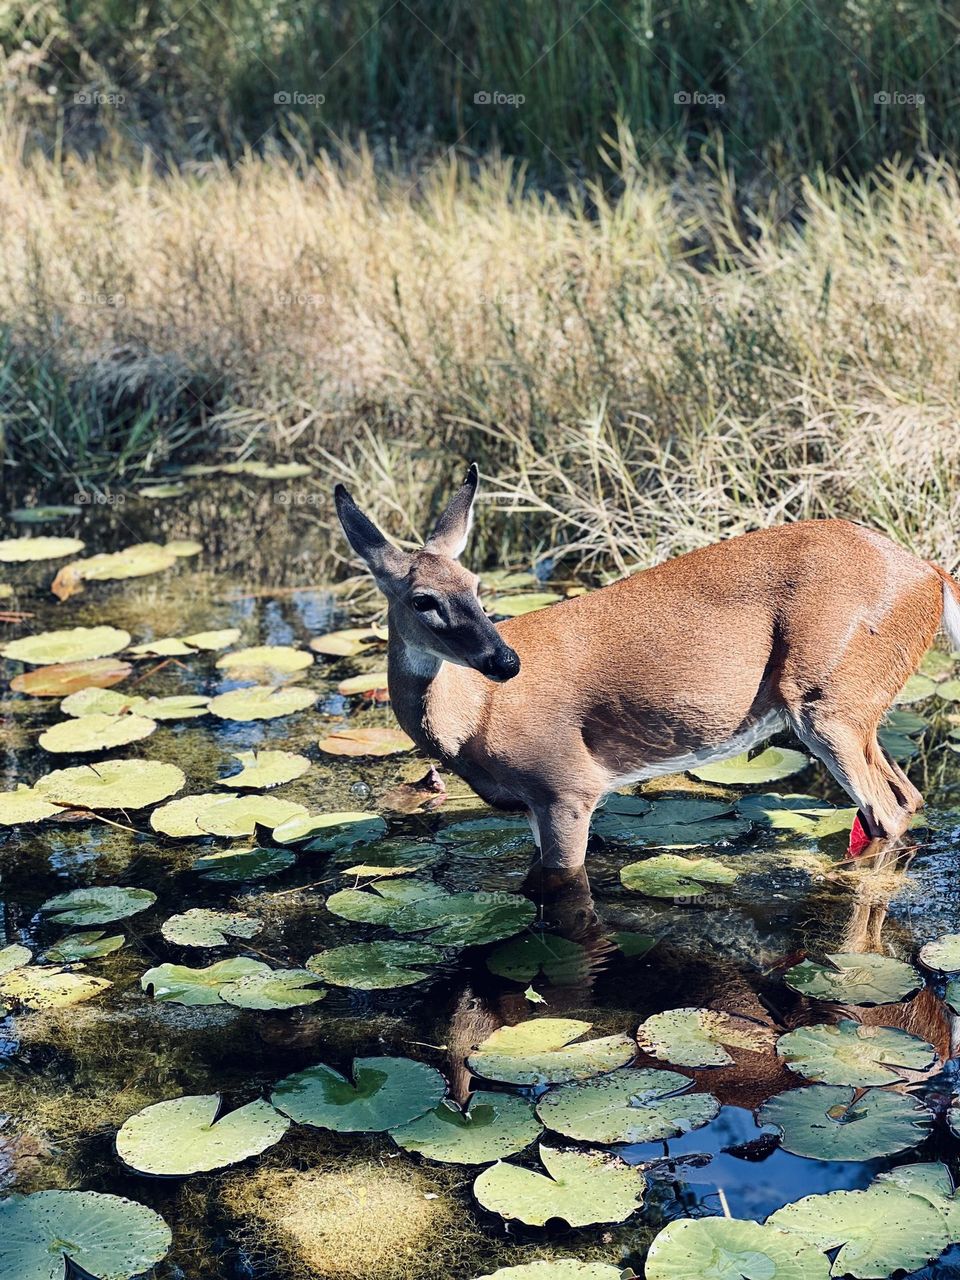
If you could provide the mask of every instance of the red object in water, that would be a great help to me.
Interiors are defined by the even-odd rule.
[[[870,839],[865,830],[858,812],[854,820],[849,838],[848,849],[849,856],[854,857],[860,856],[869,844]]]

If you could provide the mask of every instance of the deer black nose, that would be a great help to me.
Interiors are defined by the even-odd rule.
[[[480,666],[481,673],[497,682],[504,682],[516,676],[519,672],[521,666],[519,656],[510,648],[504,645],[491,653]]]

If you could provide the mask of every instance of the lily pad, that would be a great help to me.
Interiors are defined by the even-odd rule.
[[[241,722],[250,722],[285,717],[315,705],[317,693],[299,686],[278,687],[257,685],[218,695],[208,703],[208,710],[218,718]]]
[[[50,504],[23,507],[11,509],[8,513],[10,518],[17,523],[26,524],[44,523],[81,514],[82,508],[76,505],[60,504]]]
[[[452,893],[431,882],[414,880],[396,881],[391,880],[365,889],[344,889],[330,896],[325,904],[333,914],[352,921],[387,925],[399,933],[412,933],[430,930],[426,940],[435,945],[462,946],[480,945],[510,936],[532,922],[537,910],[530,900],[513,894],[463,891]]]
[[[104,957],[124,947],[125,937],[121,934],[109,935],[103,930],[70,933],[46,951],[46,960],[59,963],[68,963]]]
[[[186,1096],[148,1106],[124,1122],[116,1137],[116,1150],[121,1161],[136,1172],[161,1176],[180,1176],[223,1168],[262,1153],[279,1141],[289,1127],[289,1121],[265,1101],[258,1100],[224,1114],[220,1113],[221,1099],[218,1094]]]
[[[541,1136],[542,1128],[532,1104],[525,1099],[505,1093],[478,1091],[472,1095],[466,1108],[462,1111],[452,1100],[444,1100],[434,1109],[406,1125],[391,1130],[391,1136],[402,1149],[442,1163],[486,1164],[520,1152]]]
[[[624,1035],[613,1035],[587,1040],[580,1039],[591,1029],[591,1024],[581,1020],[562,1018],[538,1018],[512,1026],[501,1027],[485,1039],[468,1057],[468,1064],[475,1073],[485,1078],[528,1086],[584,1080],[617,1069],[632,1061],[636,1054],[636,1042]]]
[[[260,679],[264,677],[269,681],[284,677],[312,666],[314,661],[312,654],[291,646],[275,645],[261,645],[228,652],[216,661],[217,668],[226,671],[232,679]]]
[[[130,664],[115,658],[104,658],[81,662],[54,664],[23,673],[10,681],[10,688],[14,691],[37,697],[62,697],[78,690],[92,687],[105,688],[121,683],[133,670]]]
[[[541,609],[560,601],[563,597],[554,592],[540,592],[535,593],[508,595],[496,597],[487,605],[488,612],[499,617],[514,617]]]
[[[61,558],[76,554],[84,549],[85,543],[78,538],[51,536],[35,536],[0,541],[0,563],[21,563]]]
[[[818,1248],[795,1235],[756,1222],[727,1218],[707,1217],[695,1219],[678,1219],[669,1223],[652,1242],[645,1263],[646,1280],[690,1280],[694,1277],[710,1277],[714,1280],[826,1280],[830,1275],[830,1263]]]
[[[141,986],[144,991],[152,991],[153,999],[191,1006],[215,1005],[221,1003],[219,993],[226,986],[250,975],[270,972],[270,967],[262,962],[243,957],[233,957],[202,968],[167,963],[156,966],[144,973],[141,979]]]
[[[956,1239],[956,1204],[949,1172],[942,1164],[914,1164],[879,1175],[865,1190],[845,1190],[809,1195],[774,1212],[766,1224],[794,1234],[821,1250],[838,1250],[829,1273],[835,1278],[850,1275],[868,1280],[879,1280],[900,1271],[913,1272],[933,1260]]]
[[[164,545],[164,549],[178,558],[190,558],[199,554],[204,550],[202,544],[195,540],[189,539],[175,539],[169,541]]]
[[[379,757],[405,752],[414,748],[414,742],[400,728],[380,727],[359,728],[344,727],[332,732],[318,741],[317,746],[323,752],[330,755],[354,757],[372,756]]]
[[[225,912],[202,908],[192,908],[185,912],[170,917],[161,926],[161,933],[166,940],[176,945],[194,947],[216,947],[229,945],[229,938],[249,938],[255,936],[263,926],[259,920],[239,912]]]
[[[442,846],[425,841],[396,838],[388,840],[376,839],[372,847],[364,854],[358,854],[351,848],[342,848],[335,859],[338,864],[352,864],[343,866],[342,874],[363,877],[373,877],[412,873],[432,865],[440,859],[446,852]],[[359,856],[364,860],[353,864],[353,859]]]
[[[901,1000],[922,985],[922,978],[913,966],[889,957],[870,953],[838,953],[827,956],[829,964],[806,960],[794,966],[783,975],[788,986],[808,997],[848,1004],[864,1005],[893,1003]]]
[[[28,965],[32,959],[32,953],[29,948],[19,944],[9,944],[0,950],[0,976]]]
[[[155,731],[157,725],[154,720],[133,714],[118,715],[98,714],[89,714],[56,723],[39,736],[39,746],[52,753],[82,753],[109,750],[146,738]]]
[[[777,1052],[791,1070],[811,1080],[831,1085],[878,1086],[899,1082],[904,1071],[924,1071],[934,1064],[937,1056],[933,1046],[920,1038],[894,1027],[864,1025],[852,1020],[843,1020],[836,1025],[822,1024],[799,1028],[780,1037],[777,1043]]]
[[[210,881],[237,882],[262,879],[278,874],[296,863],[296,855],[281,849],[257,847],[243,850],[224,850],[201,855],[194,863],[192,869]]]
[[[688,1093],[694,1083],[687,1077],[672,1071],[626,1068],[585,1083],[568,1084],[545,1094],[537,1103],[537,1113],[547,1128],[580,1141],[607,1144],[620,1143],[631,1144],[667,1140],[709,1123],[719,1114],[720,1104],[713,1095],[706,1093]]]
[[[952,702],[960,701],[960,680],[955,679],[948,680],[936,685],[934,690],[936,697],[943,701]]]
[[[146,698],[135,694],[120,692],[116,690],[93,687],[87,687],[65,697],[60,704],[60,710],[66,715],[74,717],[82,717],[93,715],[119,716],[128,712],[140,712]]]
[[[915,1098],[894,1092],[871,1090],[859,1097],[854,1088],[814,1083],[804,1088],[785,1091],[770,1098],[760,1109],[757,1116],[759,1125],[774,1125],[781,1130],[781,1144],[786,1151],[813,1159],[864,1161],[915,1147],[926,1138],[933,1118],[931,1112]]]
[[[729,759],[691,769],[690,773],[702,781],[731,786],[764,784],[789,777],[805,769],[811,762],[810,758],[802,752],[786,748],[768,747],[752,757],[745,753]]]
[[[183,482],[176,481],[168,483],[158,483],[141,487],[138,491],[138,496],[148,499],[162,500],[175,498],[183,496],[189,492],[188,486]]]
[[[106,886],[97,888],[79,888],[59,894],[45,901],[39,910],[49,915],[52,923],[63,925],[94,925],[122,920],[149,908],[156,902],[156,894],[145,889],[116,886]]]
[[[157,761],[117,759],[104,761],[55,771],[42,777],[36,782],[34,790],[55,803],[94,810],[111,809],[139,809],[155,804],[180,790],[185,784],[186,779],[182,771],[174,765]]]
[[[182,637],[183,641],[195,649],[206,651],[215,651],[235,643],[241,634],[239,628],[226,628],[194,633]]]
[[[526,819],[503,815],[496,815],[491,817],[462,821],[440,828],[432,837],[440,843],[453,846],[459,855],[469,857],[489,857],[504,856],[518,852],[532,852],[534,845],[531,827]]]
[[[334,850],[352,848],[381,838],[388,828],[383,818],[378,815],[360,811],[338,811],[331,813],[296,817],[275,827],[272,832],[272,838],[277,844],[286,845],[299,843],[311,839],[307,849],[312,852],[329,852]]]
[[[324,1063],[286,1077],[276,1086],[271,1096],[273,1105],[296,1122],[342,1132],[381,1132],[407,1124],[437,1106],[447,1090],[442,1074],[426,1064],[402,1057],[360,1057],[353,1062],[352,1082]]]
[[[543,1226],[552,1218],[561,1218],[573,1227],[623,1221],[641,1206],[646,1183],[644,1175],[636,1169],[596,1152],[560,1151],[541,1145],[538,1152],[547,1174],[501,1162],[491,1166],[480,1174],[474,1184],[474,1193],[481,1206],[509,1220],[518,1220],[529,1225]]]
[[[501,1268],[494,1273],[477,1278],[477,1280],[621,1280],[623,1273],[621,1267],[601,1262],[586,1262],[575,1259],[552,1259],[536,1261],[516,1266]]]
[[[0,1000],[13,1000],[29,1010],[43,1010],[67,1007],[90,1000],[113,985],[108,981],[74,969],[66,969],[53,965],[39,966],[31,965],[0,974]]]
[[[695,902],[706,896],[705,886],[732,884],[738,877],[737,871],[709,858],[688,859],[676,854],[661,854],[621,867],[620,878],[626,888],[653,897]]]
[[[85,1191],[46,1190],[27,1195],[14,1195],[0,1202],[0,1280],[64,1280],[65,1260],[100,1280],[124,1280],[151,1270],[168,1253],[173,1235],[162,1218],[151,1209],[118,1196]]]
[[[53,804],[32,788],[20,785],[15,791],[0,793],[0,826],[15,826],[42,821],[61,811],[61,807]]]
[[[306,963],[307,968],[333,985],[365,990],[389,989],[412,985],[430,976],[420,966],[436,965],[443,959],[443,953],[436,948],[413,942],[394,941],[344,945],[311,956]]]
[[[158,721],[181,719],[193,719],[207,714],[210,698],[193,694],[146,698],[139,709],[142,714]]]
[[[310,759],[296,753],[279,750],[265,750],[258,752],[250,750],[234,754],[233,758],[241,763],[241,771],[217,780],[217,785],[228,787],[242,787],[269,789],[300,777],[310,769]]]
[[[73,562],[60,571],[57,578],[62,579],[60,591],[56,579],[51,589],[62,599],[64,586],[69,584],[73,589],[65,594],[74,594],[82,581],[99,581],[122,580],[151,575],[169,568],[176,563],[177,556],[174,551],[155,543],[141,543],[110,553],[103,553]]]
[[[945,934],[939,938],[925,944],[920,950],[919,957],[922,963],[929,969],[949,974],[960,973],[960,934]]]
[[[337,692],[342,696],[367,695],[377,693],[388,693],[388,681],[387,672],[383,670],[349,677],[339,682]]]
[[[33,665],[55,665],[80,662],[105,657],[117,653],[129,644],[130,636],[128,632],[108,626],[80,627],[41,633],[10,641],[0,649],[0,653],[3,657]]]
[[[724,1012],[704,1008],[684,1007],[653,1015],[640,1026],[636,1037],[642,1050],[676,1065],[691,1067],[730,1066],[735,1061],[724,1046],[760,1053],[772,1044],[772,1034],[768,1029],[745,1018],[734,1017]]]
[[[926,675],[915,674],[910,676],[895,699],[895,705],[909,705],[923,700],[934,695],[938,687],[933,679]]]
[[[149,641],[131,647],[129,651],[132,655],[139,656],[178,657],[192,655],[195,651],[181,639],[174,637],[169,637]]]
[[[253,836],[258,825],[274,828],[290,820],[307,815],[305,806],[278,798],[254,793],[239,796],[228,793],[208,793],[199,795],[183,797],[155,809],[151,815],[150,822],[154,830],[175,838],[195,837],[208,835],[229,836]]]
[[[777,831],[785,831],[817,839],[841,832],[849,831],[856,816],[856,807],[838,808],[814,797],[801,794],[779,795],[771,793],[755,794],[743,795],[737,803],[737,811],[752,821],[764,823]]]
[[[575,985],[583,979],[589,971],[589,957],[583,946],[559,935],[545,932],[529,933],[501,944],[486,958],[487,967],[496,975],[525,983],[532,982],[542,973],[548,982],[557,986]]]
[[[220,999],[227,1003],[240,1008],[259,1010],[280,1010],[313,1005],[326,997],[326,991],[318,985],[317,974],[301,969],[277,969],[264,972],[258,972],[244,976],[223,986],[219,992]]]
[[[247,461],[237,465],[239,473],[253,476],[262,479],[290,479],[301,478],[312,474],[312,469],[309,465],[302,463],[275,463],[271,464],[260,461]]]
[[[386,641],[387,637],[386,632],[379,628],[350,628],[332,632],[311,639],[309,643],[312,650],[325,656],[336,657],[352,657],[365,652],[375,644]]]
[[[747,819],[731,812],[731,803],[694,797],[661,801],[645,812],[634,814],[624,806],[613,806],[609,803],[598,812],[593,824],[594,831],[606,840],[617,843],[679,849],[732,841],[749,831],[750,823]]]

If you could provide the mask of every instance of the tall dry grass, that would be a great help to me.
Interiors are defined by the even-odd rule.
[[[425,173],[384,175],[366,154],[301,164],[257,160],[166,177],[71,160],[60,169],[6,152],[0,171],[0,393],[8,484],[50,496],[66,483],[118,484],[212,449],[311,458],[318,466],[316,515],[326,519],[323,495],[332,475],[346,478],[400,537],[417,534],[468,457],[476,457],[489,478],[480,552],[497,561],[531,553],[563,557],[567,565],[616,573],[728,534],[785,519],[838,514],[866,521],[954,567],[960,560],[960,181],[945,164],[911,175],[890,165],[859,185],[805,179],[788,200],[750,209],[723,175],[662,181],[643,171],[623,138],[619,198],[531,196],[510,164],[442,161]]]

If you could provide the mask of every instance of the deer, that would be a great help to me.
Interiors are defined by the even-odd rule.
[[[607,794],[650,779],[739,755],[783,730],[791,731],[856,803],[850,853],[866,853],[875,842],[898,841],[923,803],[922,795],[877,740],[878,726],[942,625],[953,648],[960,648],[960,586],[943,568],[919,558],[866,526],[840,519],[806,520],[758,529],[666,560],[600,588],[494,624],[479,601],[479,577],[459,563],[470,534],[480,480],[475,463],[421,548],[408,552],[391,543],[340,483],[335,490],[335,507],[347,541],[368,568],[388,604],[388,693],[398,723],[420,749],[459,776],[492,808],[526,813],[543,867],[561,875],[578,873],[584,862],[592,813]]]

